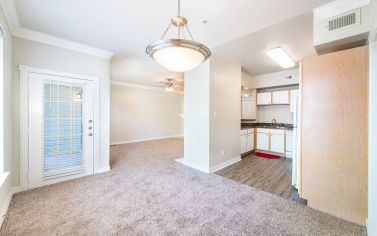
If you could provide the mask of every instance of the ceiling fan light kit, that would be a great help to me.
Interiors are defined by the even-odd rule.
[[[191,70],[198,66],[203,62],[208,59],[211,55],[210,49],[206,46],[198,42],[195,42],[187,25],[187,19],[180,15],[180,0],[178,0],[178,13],[176,18],[172,19],[160,40],[151,44],[147,46],[146,53],[156,61],[163,67],[171,71],[179,72],[183,72]],[[166,34],[167,34],[172,26],[177,28],[177,38],[165,39]],[[189,37],[189,39],[186,38],[186,33]]]

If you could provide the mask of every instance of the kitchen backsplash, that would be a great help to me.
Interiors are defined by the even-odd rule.
[[[258,106],[257,119],[258,122],[265,123],[271,123],[272,119],[276,119],[277,123],[283,123],[292,124],[294,119],[294,114],[290,112],[290,107],[287,105],[275,105],[271,106]]]

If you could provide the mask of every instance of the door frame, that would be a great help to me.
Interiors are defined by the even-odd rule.
[[[93,122],[95,129],[95,133],[93,143],[93,174],[100,173],[100,159],[99,155],[100,151],[100,110],[99,112],[100,106],[99,77],[56,71],[32,67],[24,65],[19,65],[20,75],[20,139],[20,190],[24,191],[29,189],[29,181],[28,177],[29,167],[28,162],[29,164],[29,90],[28,92],[29,73],[33,73],[78,79],[90,81],[94,82],[93,101],[93,109],[94,117]]]

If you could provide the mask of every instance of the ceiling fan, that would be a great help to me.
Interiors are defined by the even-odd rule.
[[[164,80],[166,81],[160,82],[158,83],[162,86],[163,86],[165,91],[168,92],[172,92],[176,90],[180,90],[179,91],[183,90],[183,82],[179,81],[174,80],[176,79],[170,78],[168,78]]]

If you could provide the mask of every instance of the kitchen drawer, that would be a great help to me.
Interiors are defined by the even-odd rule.
[[[248,130],[246,129],[242,129],[240,133],[240,135],[246,135],[248,132]]]
[[[250,128],[252,129],[247,129],[247,133],[249,134],[253,134],[254,132],[254,128]]]
[[[257,132],[259,133],[263,133],[268,134],[270,133],[270,129],[261,128],[257,128]]]
[[[285,134],[285,130],[283,129],[270,129],[270,133],[273,134],[280,134],[284,135]]]

